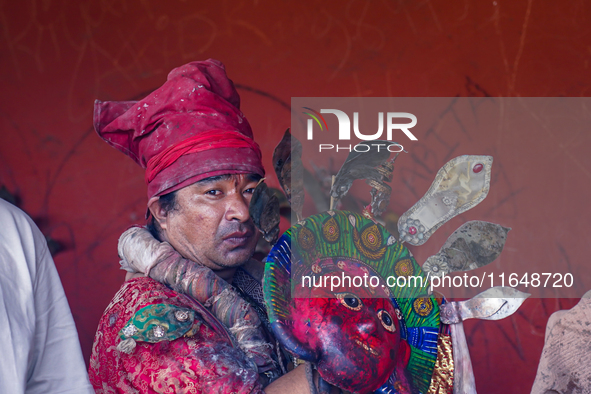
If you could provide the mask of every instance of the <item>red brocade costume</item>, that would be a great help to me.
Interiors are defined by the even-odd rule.
[[[202,305],[150,278],[137,278],[124,283],[107,308],[99,324],[90,362],[90,379],[97,393],[262,393],[262,387],[259,382],[259,376],[255,370],[250,369],[243,353],[234,347],[229,335],[213,318]],[[190,309],[195,311],[191,332],[172,339],[154,343],[139,341],[131,354],[120,351],[116,348],[120,340],[120,332],[132,318],[144,308],[163,304],[167,305],[178,311]]]

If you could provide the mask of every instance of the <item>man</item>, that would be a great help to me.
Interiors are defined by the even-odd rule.
[[[240,267],[257,265],[250,260],[258,238],[247,209],[256,183],[264,174],[259,146],[253,140],[250,126],[239,109],[239,97],[222,64],[213,60],[189,63],[172,71],[164,85],[139,102],[97,102],[95,108],[95,129],[104,140],[133,159],[146,170],[150,227],[154,236],[163,242],[166,257],[183,265],[181,275],[194,276],[192,299],[147,277],[133,278],[125,283],[107,308],[99,324],[90,363],[90,376],[97,393],[169,393],[173,392],[194,393],[258,393],[265,389],[265,393],[309,393],[310,387],[303,367],[285,374],[285,360],[265,324],[264,306],[256,302],[261,284]],[[152,250],[138,247],[129,259],[141,261],[150,259]]]
[[[25,394],[40,393],[65,394],[94,393],[88,379],[75,326],[65,294],[44,237],[32,220],[23,211],[0,198],[0,222],[2,226],[0,233],[0,338],[0,393]]]

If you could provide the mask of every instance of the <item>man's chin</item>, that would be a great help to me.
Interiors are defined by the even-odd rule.
[[[219,259],[217,263],[220,267],[227,268],[232,268],[239,267],[243,265],[251,258],[254,253],[255,247],[239,247],[228,251]]]

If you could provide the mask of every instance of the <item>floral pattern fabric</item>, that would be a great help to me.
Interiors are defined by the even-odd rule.
[[[235,347],[226,333],[214,328],[209,324],[198,324],[199,328],[188,337],[182,337],[171,341],[165,340],[156,343],[138,342],[133,352],[129,355],[116,349],[121,340],[118,334],[139,309],[155,304],[168,304],[178,307],[195,309],[193,301],[184,296],[149,278],[137,278],[124,283],[105,311],[99,323],[93,347],[90,363],[89,376],[97,394],[128,393],[263,393],[257,371],[252,369],[243,352]],[[199,313],[195,313],[195,319],[200,319]]]

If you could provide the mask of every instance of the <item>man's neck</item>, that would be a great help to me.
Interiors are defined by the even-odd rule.
[[[246,263],[241,266],[241,268],[250,274],[254,278],[260,282],[262,282],[263,277],[264,273],[265,264],[261,261],[257,260],[251,257]]]
[[[243,270],[249,273],[252,277],[261,282],[263,277],[264,271],[264,263],[260,261],[250,258],[247,262],[240,266]],[[216,274],[230,284],[231,284],[235,273],[238,267],[234,267],[232,268],[226,268],[219,270],[213,270]]]
[[[226,268],[219,270],[213,270],[213,272],[221,278],[223,279],[230,284],[232,284],[232,281],[237,268],[233,267],[234,268]]]

